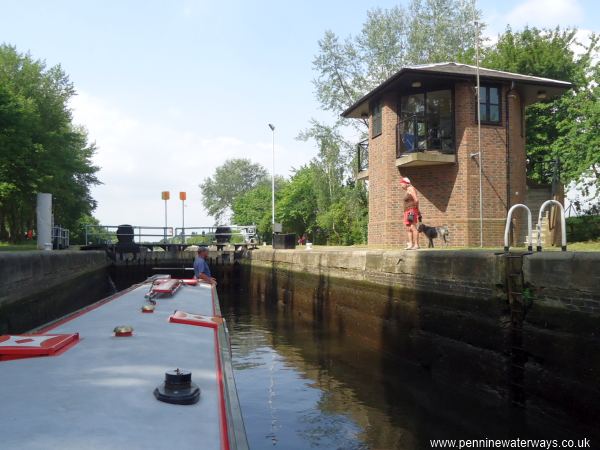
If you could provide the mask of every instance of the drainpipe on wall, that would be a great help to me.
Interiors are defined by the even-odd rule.
[[[511,206],[511,195],[512,191],[511,187],[510,168],[510,111],[509,99],[514,98],[514,94],[510,94],[515,88],[515,82],[511,81],[510,87],[507,91],[505,96],[506,114],[506,180],[507,187],[506,188],[506,203],[507,213]]]

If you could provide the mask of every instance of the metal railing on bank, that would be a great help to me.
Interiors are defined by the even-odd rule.
[[[53,249],[68,249],[70,245],[70,232],[69,230],[58,225],[52,227],[52,245]]]
[[[198,245],[243,244],[255,245],[259,243],[258,234],[254,225],[246,226],[233,225],[206,227],[161,227],[126,225],[85,225],[85,239],[86,245],[108,245],[120,242],[127,242],[141,244],[169,244]]]
[[[225,226],[203,227],[195,227],[175,228],[174,243],[205,245],[222,244],[230,243],[233,244],[244,244],[257,245],[259,242],[256,226],[252,225],[248,226],[232,225]]]
[[[173,236],[173,227],[167,227],[141,226],[125,225],[85,225],[85,241],[87,245],[115,244],[120,241],[136,242],[139,244],[161,242],[167,242],[169,238]],[[157,234],[156,230],[162,230]]]

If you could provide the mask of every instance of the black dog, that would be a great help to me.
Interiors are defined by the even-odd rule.
[[[447,226],[433,227],[428,226],[423,224],[419,224],[418,228],[418,232],[424,234],[428,238],[429,242],[428,248],[433,248],[434,246],[433,239],[440,237],[444,242],[447,247],[447,239],[449,235],[449,231]]]

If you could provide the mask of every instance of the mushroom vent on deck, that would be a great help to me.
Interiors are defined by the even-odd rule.
[[[157,399],[164,402],[175,404],[188,405],[197,403],[200,397],[200,388],[191,381],[191,371],[176,369],[177,370],[167,371],[165,375],[165,382],[159,386],[154,390],[154,394]]]

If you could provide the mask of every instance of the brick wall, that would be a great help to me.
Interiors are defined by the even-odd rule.
[[[476,117],[476,100],[473,83],[457,82],[455,86],[455,110],[456,164],[414,167],[396,167],[396,134],[398,93],[388,93],[382,99],[382,134],[369,140],[369,244],[397,246],[405,244],[406,236],[402,220],[404,191],[399,187],[399,179],[404,176],[409,177],[420,195],[420,204],[424,223],[435,226],[445,225],[449,227],[451,244],[457,246],[478,246],[480,242],[479,159],[469,156],[478,151],[478,141]],[[502,91],[502,118],[500,126],[482,125],[481,132],[484,220],[483,246],[502,246],[507,208],[507,192],[511,192],[509,204],[524,202],[526,190],[525,157],[525,142],[521,126],[522,115],[520,98],[514,90],[508,98],[508,112],[506,103],[508,86],[503,86]],[[507,137],[510,139],[509,177],[507,177]],[[511,126],[508,136],[506,127],[507,111]]]
[[[368,239],[370,244],[398,245],[406,240],[403,234],[402,214],[403,210],[401,203],[403,198],[400,194],[399,179],[400,175],[395,165],[396,151],[397,96],[389,95],[382,99],[382,134],[369,139],[369,229]]]

